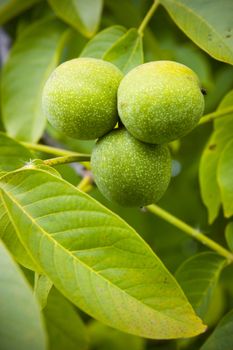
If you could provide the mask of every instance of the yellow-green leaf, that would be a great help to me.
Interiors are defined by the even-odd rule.
[[[28,253],[39,267],[62,293],[75,304],[90,315],[104,323],[120,330],[144,337],[159,339],[186,337],[194,336],[204,331],[205,327],[196,315],[176,281],[149,247],[131,227],[116,215],[87,195],[60,178],[40,170],[27,169],[8,174],[0,179],[0,185],[3,203],[15,228],[17,234]]]

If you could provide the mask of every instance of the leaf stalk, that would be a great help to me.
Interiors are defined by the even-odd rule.
[[[221,109],[211,113],[204,115],[200,120],[198,124],[198,125],[202,125],[203,124],[214,120],[218,118],[226,116],[233,113],[233,105],[232,107]]]
[[[40,144],[36,144],[25,142],[21,142],[21,144],[28,148],[32,150],[41,152],[57,156],[66,156],[75,155],[79,155],[79,153],[63,149],[53,147],[45,145]]]
[[[205,235],[184,222],[171,214],[165,210],[154,204],[150,205],[149,204],[146,208],[152,213],[163,219],[174,226],[178,228],[188,235],[202,243],[204,245],[215,251],[219,254],[227,259],[228,264],[229,264],[233,263],[233,254],[229,251]]]
[[[77,162],[89,161],[90,160],[90,156],[85,154],[79,154],[75,155],[71,155],[60,157],[53,158],[49,159],[43,161],[44,164],[49,166],[53,166],[57,165],[70,163]]]
[[[159,0],[154,0],[152,5],[142,21],[138,29],[138,34],[142,36],[143,36],[144,31],[149,22],[153,15],[159,4]]]
[[[93,180],[91,175],[88,175],[84,177],[80,182],[77,187],[80,190],[87,193],[88,192],[92,189]]]

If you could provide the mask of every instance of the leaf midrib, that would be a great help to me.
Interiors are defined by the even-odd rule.
[[[66,254],[70,255],[74,262],[78,261],[78,263],[88,270],[95,274],[100,278],[104,280],[114,288],[118,289],[121,293],[123,293],[127,295],[127,297],[131,298],[137,302],[138,303],[143,305],[143,307],[160,315],[162,315],[162,318],[167,318],[180,323],[184,323],[182,320],[171,317],[145,304],[140,300],[129,294],[122,289],[121,289],[116,285],[115,285],[110,281],[98,273],[97,271],[93,270],[87,265],[80,260],[68,250],[63,247],[60,243],[55,240],[40,226],[37,223],[24,209],[20,204],[20,203],[15,200],[5,189],[1,188],[1,195],[2,201],[10,218],[15,229],[22,244],[38,268],[44,270],[41,266],[38,266],[38,264],[28,248],[21,239],[21,236],[18,229],[15,224],[14,220],[11,215],[9,211],[8,207],[2,195],[3,191],[7,197],[18,207],[20,211],[22,211],[29,220],[46,236],[48,240],[52,241],[53,245],[56,245],[60,247]],[[184,301],[184,305],[188,304],[185,299]],[[186,320],[185,325],[187,322]],[[193,323],[192,321],[191,324]]]

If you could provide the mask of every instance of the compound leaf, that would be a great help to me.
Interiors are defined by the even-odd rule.
[[[187,297],[195,310],[200,317],[204,318],[208,310],[209,305],[211,301],[212,296],[218,280],[219,275],[225,264],[225,259],[217,254],[210,252],[205,252],[196,255],[190,258],[183,263],[179,268],[176,273],[176,278],[179,283],[184,291]]]
[[[126,73],[135,67],[143,63],[144,58],[143,55],[143,50],[142,37],[139,35],[137,29],[132,28],[126,32],[123,36],[119,38],[111,48],[104,54],[103,59],[110,62],[114,64],[124,73]]]
[[[59,17],[82,33],[85,36],[90,37],[94,34],[98,27],[101,15],[103,4],[103,0],[62,0],[64,1],[56,0],[49,0],[49,2],[54,11],[57,15]]]
[[[39,307],[33,295],[31,288],[17,265],[14,261],[1,241],[0,242],[0,282],[1,286],[0,291],[0,340],[1,338],[0,348],[6,350],[18,349],[23,350],[27,349],[44,350],[46,349],[46,338],[44,330],[44,327],[40,313]]]
[[[2,116],[4,125],[9,135],[23,141],[36,142],[41,136],[45,128],[46,120],[42,112],[41,99],[42,91],[45,83],[51,72],[57,65],[64,42],[64,34],[65,28],[63,24],[57,20],[52,18],[48,18],[33,24],[23,31],[14,44],[7,62],[3,69],[2,82]]]
[[[117,329],[148,338],[175,338],[192,336],[203,332],[205,328],[200,320],[196,315],[176,281],[149,247],[132,228],[120,218],[87,195],[60,178],[40,170],[28,169],[10,173],[0,179],[0,184],[2,200],[20,239],[34,261],[64,295],[80,308],[95,318]]]
[[[161,4],[165,7],[168,12],[177,25],[182,29],[187,36],[210,55],[216,59],[228,63],[233,64],[233,25],[232,21],[233,3],[231,0],[212,0],[211,2],[208,0],[161,0]]]

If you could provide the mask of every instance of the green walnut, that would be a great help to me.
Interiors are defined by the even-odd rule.
[[[157,61],[144,64],[137,67],[128,73],[121,82],[118,91],[118,111],[121,119],[124,125],[133,136],[142,141],[155,144],[166,143],[181,137],[188,133],[195,127],[203,113],[204,107],[204,99],[197,75],[189,68],[184,65],[170,61]]]
[[[52,126],[66,135],[74,138],[86,140],[91,139],[95,139],[102,136],[106,133],[113,129],[117,122],[118,117],[117,108],[117,89],[122,78],[122,74],[119,69],[110,63],[99,59],[89,58],[78,58],[66,62],[57,67],[51,75],[45,85],[43,93],[42,102],[44,112]]]
[[[144,206],[158,201],[164,194],[168,186],[171,175],[171,160],[169,151],[167,145],[156,145],[144,143],[136,139],[123,128],[114,130],[103,137],[96,143],[91,158],[91,165],[95,181],[99,189],[106,198],[123,206]]]

